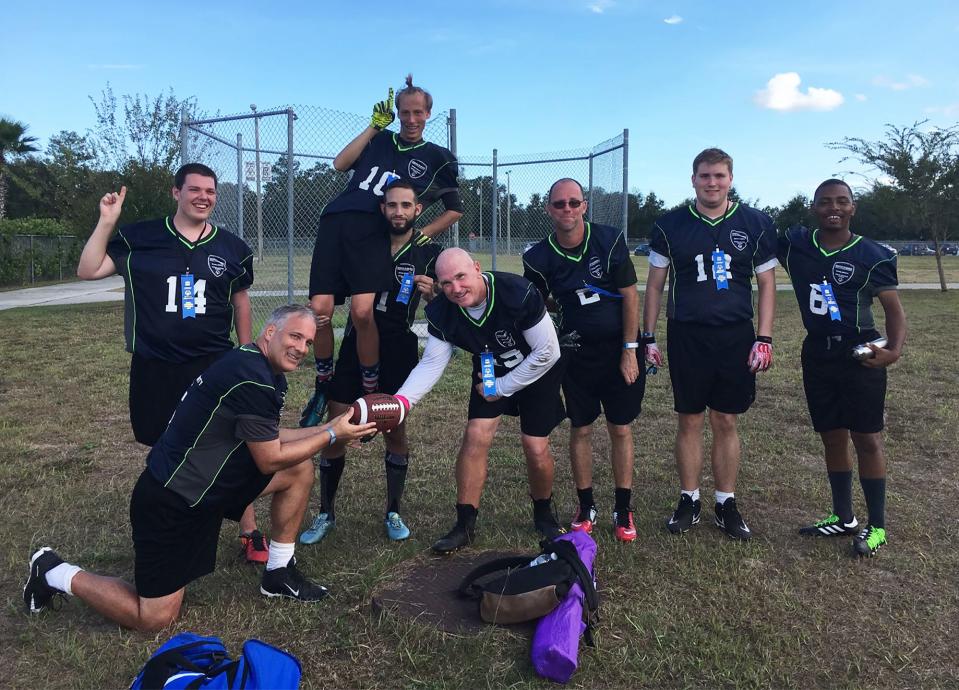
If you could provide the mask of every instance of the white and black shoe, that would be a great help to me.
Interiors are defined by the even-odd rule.
[[[667,522],[667,528],[671,533],[676,534],[682,533],[688,531],[695,525],[699,523],[701,510],[701,501],[698,499],[694,501],[688,494],[681,494],[679,502],[676,509]]]
[[[28,613],[38,613],[44,609],[55,596],[65,594],[59,590],[52,587],[46,581],[46,573],[64,562],[55,551],[48,547],[43,547],[34,553],[30,560],[30,572],[23,589],[23,597]]]
[[[261,581],[260,591],[264,595],[271,597],[285,597],[306,602],[313,602],[318,601],[328,596],[330,590],[306,579],[298,570],[296,566],[295,557],[292,557],[286,567],[264,571]]]
[[[715,525],[721,529],[731,538],[746,541],[752,539],[752,534],[741,515],[736,504],[735,498],[729,498],[722,504],[717,503],[715,507]]]

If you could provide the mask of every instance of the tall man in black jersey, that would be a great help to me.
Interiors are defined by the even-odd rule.
[[[816,188],[811,208],[818,221],[818,229],[792,228],[779,238],[778,257],[790,276],[807,334],[802,349],[803,382],[812,424],[822,439],[833,505],[831,514],[800,530],[800,534],[820,536],[853,535],[853,553],[870,557],[887,542],[884,517],[886,468],[882,438],[887,367],[899,359],[906,336],[906,318],[897,291],[896,251],[850,231],[850,223],[856,209],[851,188],[842,180],[828,179]],[[850,437],[858,459],[860,480],[868,510],[868,524],[860,530],[852,505],[852,460],[849,450]],[[871,307],[877,297],[884,310],[887,342],[885,346],[868,345],[873,355],[860,362],[851,356],[854,347],[878,338]]]
[[[537,286],[545,299],[552,297],[559,310],[560,337],[573,341],[564,353],[563,389],[567,413],[571,421],[570,458],[580,506],[571,528],[591,533],[597,516],[592,487],[592,424],[603,410],[610,439],[615,488],[613,527],[617,540],[631,542],[637,538],[631,503],[633,464],[633,439],[630,424],[640,413],[645,383],[645,368],[640,368],[637,358],[640,313],[635,271],[622,232],[612,227],[583,221],[587,208],[581,184],[567,177],[556,181],[549,190],[546,209],[555,231],[523,254],[524,276]]]
[[[488,454],[502,414],[519,417],[530,492],[533,501],[534,527],[548,538],[562,533],[551,504],[554,463],[547,436],[566,415],[559,393],[561,370],[557,365],[560,355],[556,332],[540,294],[534,285],[520,276],[499,272],[482,272],[478,263],[463,249],[453,248],[441,252],[436,265],[437,278],[443,292],[426,306],[429,336],[422,359],[396,394],[408,407],[418,402],[441,377],[455,346],[473,354],[473,380],[470,389],[468,421],[456,462],[457,524],[432,546],[436,553],[449,553],[472,542],[481,493],[487,476]]]
[[[166,427],[185,390],[196,377],[233,346],[229,336],[234,326],[239,345],[252,342],[251,310],[248,289],[253,281],[252,251],[241,238],[208,222],[217,202],[217,178],[212,168],[193,162],[182,166],[175,175],[172,195],[178,204],[175,215],[126,225],[110,238],[117,224],[127,192],[125,187],[100,199],[100,218],[79,259],[77,274],[83,280],[95,280],[119,273],[125,280],[125,324],[126,350],[131,353],[129,396],[130,419],[136,440],[153,447]],[[257,530],[252,505],[240,521],[241,538],[248,561],[265,563],[269,555]]]
[[[339,439],[355,439],[371,432],[374,425],[352,425],[345,414],[325,428],[279,429],[279,423],[287,387],[285,373],[293,371],[308,352],[316,330],[314,314],[308,307],[293,305],[274,310],[255,342],[230,351],[197,378],[184,396],[166,430],[151,451],[131,497],[130,514],[135,555],[135,587],[117,578],[95,575],[66,562],[46,546],[31,557],[30,574],[23,591],[27,610],[39,613],[57,593],[75,595],[109,619],[125,627],[153,632],[170,624],[178,617],[187,584],[214,570],[219,531],[223,518],[235,519],[256,496],[272,494],[271,516],[273,539],[259,590],[268,597],[284,597],[313,602],[326,596],[328,590],[305,579],[296,568],[294,541],[305,511],[314,477],[312,455]]]
[[[311,266],[309,295],[321,326],[314,349],[317,371],[316,392],[302,413],[301,427],[320,423],[326,403],[327,385],[333,374],[334,333],[329,324],[336,296],[351,296],[350,317],[356,332],[355,342],[363,380],[363,390],[368,393],[377,390],[379,377],[379,336],[374,316],[376,295],[390,289],[392,264],[388,226],[379,209],[386,185],[397,178],[411,181],[425,210],[440,199],[446,210],[420,231],[430,238],[445,230],[462,216],[463,207],[458,192],[458,164],[450,150],[422,140],[424,128],[431,114],[432,98],[428,92],[413,85],[409,74],[406,87],[397,94],[396,101],[401,125],[399,134],[384,129],[394,121],[392,88],[386,101],[376,104],[370,124],[334,158],[333,167],[340,171],[353,171],[346,189],[323,208]]]
[[[397,179],[387,187],[381,209],[390,225],[392,260],[390,289],[381,293],[375,303],[374,315],[381,338],[380,355],[381,366],[380,391],[394,395],[418,362],[418,337],[411,329],[421,297],[432,298],[435,273],[435,262],[441,248],[413,227],[422,209],[411,182]],[[405,423],[384,435],[386,447],[385,462],[387,497],[384,522],[388,537],[393,541],[405,540],[411,534],[400,514],[400,505],[409,461],[409,445]],[[345,465],[346,445],[341,441],[324,450],[320,465],[320,510],[309,528],[299,536],[301,543],[312,544],[322,540],[335,525],[335,497]],[[348,321],[335,370],[328,392],[330,413],[334,417],[345,412],[352,401],[363,395],[362,378],[355,345],[356,331]]]
[[[766,214],[727,198],[733,179],[733,160],[721,149],[706,149],[694,158],[692,181],[696,196],[695,204],[669,212],[658,220],[652,231],[642,337],[647,361],[660,367],[663,363],[654,334],[667,275],[670,281],[667,309],[667,333],[670,375],[678,421],[675,452],[681,487],[680,501],[666,524],[670,532],[681,534],[699,522],[701,507],[699,485],[703,462],[703,433],[707,407],[713,434],[711,456],[716,498],[715,524],[733,539],[749,540],[752,534],[741,515],[734,495],[741,451],[736,425],[738,415],[746,412],[755,399],[755,373],[769,368],[772,360],[772,332],[775,302],[776,237],[772,221]],[[758,328],[754,332],[751,279],[755,272],[758,289]]]

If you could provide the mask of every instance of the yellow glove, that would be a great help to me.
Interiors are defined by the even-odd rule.
[[[383,130],[393,122],[395,118],[393,110],[394,94],[392,86],[389,90],[387,99],[379,102],[374,105],[370,125],[377,130]]]

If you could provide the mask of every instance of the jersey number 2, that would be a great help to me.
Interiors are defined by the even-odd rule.
[[[166,312],[175,313],[179,310],[176,302],[177,296],[179,276],[171,276],[166,279],[168,287],[168,297],[165,309]],[[200,279],[195,282],[195,289],[194,293],[195,299],[195,314],[205,314],[206,301],[205,296],[206,279]]]

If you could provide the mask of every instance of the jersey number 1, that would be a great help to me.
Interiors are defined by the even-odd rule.
[[[168,297],[165,309],[166,312],[175,313],[178,311],[176,300],[179,276],[169,276],[166,280],[168,287]],[[205,294],[206,279],[200,279],[195,282],[194,290],[195,302],[195,314],[205,314],[205,307],[206,303]]]

